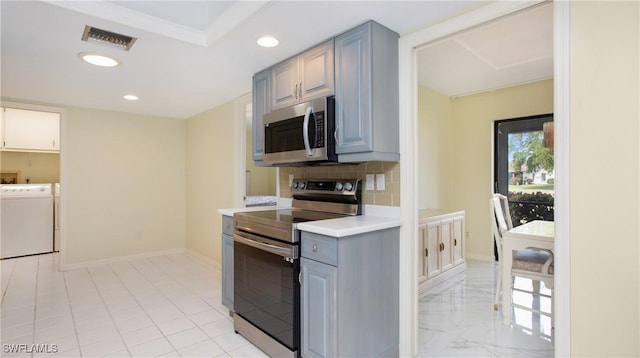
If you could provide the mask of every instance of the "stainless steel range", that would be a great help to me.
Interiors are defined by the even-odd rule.
[[[300,338],[300,286],[299,282],[300,264],[299,250],[300,244],[300,233],[297,229],[297,223],[328,219],[361,214],[361,185],[359,179],[319,180],[294,180],[291,188],[293,200],[291,209],[258,211],[238,213],[234,215],[234,329],[271,357],[299,357]]]

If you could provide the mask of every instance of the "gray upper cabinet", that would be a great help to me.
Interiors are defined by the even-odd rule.
[[[384,161],[399,161],[399,105],[398,34],[375,22],[370,21],[335,38],[335,62],[336,132],[336,151],[341,162]]]
[[[264,140],[263,119],[263,115],[271,111],[271,106],[269,94],[270,72],[269,70],[265,70],[258,73],[253,76],[253,91],[252,106],[253,142],[253,152],[252,156],[254,161],[262,161],[264,152]]]
[[[271,110],[279,109],[316,98],[333,95],[334,89],[334,41],[331,39],[299,55],[274,66],[270,69],[271,93]]]

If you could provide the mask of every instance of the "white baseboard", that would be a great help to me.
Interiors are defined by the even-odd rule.
[[[66,264],[62,267],[62,271],[67,271],[82,268],[93,267],[102,265],[106,265],[114,263],[137,260],[152,257],[175,254],[185,254],[185,249],[183,248],[174,249],[166,250],[149,252],[133,255],[121,256],[105,259],[95,260],[72,264]]]
[[[219,271],[221,270],[221,262],[218,261],[206,256],[201,254],[198,252],[194,250],[190,249],[186,248],[188,249],[185,249],[185,255],[189,256],[190,257],[211,268],[215,269]]]
[[[467,252],[465,256],[466,256],[467,259],[475,260],[477,261],[490,262],[495,261],[494,256],[490,255],[489,256],[485,255],[476,254],[470,253]]]

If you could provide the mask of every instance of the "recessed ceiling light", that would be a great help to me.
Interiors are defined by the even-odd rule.
[[[80,58],[84,61],[91,64],[103,67],[113,67],[117,66],[121,63],[114,58],[104,55],[97,53],[91,53],[86,52],[82,53],[79,53],[78,56]]]
[[[271,36],[263,36],[257,40],[257,44],[263,47],[274,47],[278,45],[279,41],[275,38]]]
[[[128,94],[123,96],[124,98],[125,99],[131,101],[137,101],[139,98],[136,96],[132,94]]]

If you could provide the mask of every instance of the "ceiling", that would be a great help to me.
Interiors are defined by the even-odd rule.
[[[1,93],[3,98],[66,106],[84,107],[175,118],[188,118],[250,92],[252,74],[370,19],[375,20],[403,35],[482,5],[482,0],[465,1],[118,1],[0,1],[1,65]],[[425,78],[423,85],[452,96],[552,77],[550,11],[541,11],[534,19],[497,22],[479,33],[466,33],[425,47],[420,53],[421,66],[430,70],[420,72]],[[138,38],[131,49],[127,51],[80,40],[86,25]],[[98,52],[111,55],[121,60],[121,65],[114,68],[100,68],[83,63],[76,55],[81,52]],[[261,48],[256,45],[257,38],[268,34],[279,38],[280,46],[273,48]],[[141,98],[134,102],[124,100],[123,96],[129,92]],[[473,71],[463,74],[454,64]]]
[[[552,78],[553,74],[553,7],[551,3],[545,3],[533,8],[454,35],[424,46],[418,53],[419,84],[451,97],[457,97]]]

